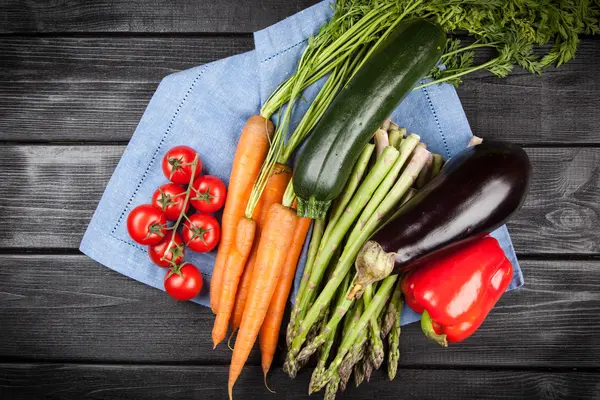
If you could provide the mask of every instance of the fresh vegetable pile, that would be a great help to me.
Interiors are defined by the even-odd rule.
[[[399,312],[402,306],[399,272],[408,279],[413,271],[450,263],[446,258],[465,250],[463,283],[480,279],[469,298],[462,298],[460,290],[450,287],[443,293],[470,313],[437,312],[414,293],[415,303],[427,311],[423,320],[425,334],[441,343],[463,339],[476,330],[508,284],[511,270],[504,260],[479,260],[468,255],[491,243],[500,252],[497,241],[483,237],[506,221],[522,204],[530,182],[530,164],[522,149],[507,144],[473,141],[475,146],[451,159],[442,169],[443,158],[429,153],[416,134],[406,135],[390,121],[380,124],[411,90],[445,82],[458,85],[463,75],[482,69],[504,78],[516,64],[536,74],[553,64],[558,66],[574,56],[580,33],[598,33],[599,6],[589,1],[547,1],[542,4],[520,0],[497,1],[338,0],[334,16],[308,44],[299,61],[296,72],[273,92],[257,115],[251,117],[244,128],[236,151],[223,221],[223,237],[216,260],[211,287],[211,307],[217,316],[213,330],[214,346],[226,337],[228,325],[237,333],[228,382],[229,396],[256,339],[260,340],[264,378],[270,368],[298,256],[308,230],[310,218],[315,220],[307,264],[286,334],[288,350],[284,369],[293,377],[315,352],[320,353],[309,391],[325,388],[329,398],[336,394],[339,385],[345,387],[353,370],[359,382],[384,362],[382,340],[389,338],[390,348],[388,367],[393,377],[398,359]],[[325,83],[292,133],[288,134],[292,114],[306,87],[326,76]],[[474,66],[474,52],[484,48],[497,50],[496,57]],[[468,46],[446,35],[456,31],[464,31],[475,40]],[[306,143],[292,172],[286,162],[305,139]],[[541,57],[533,51],[552,40],[555,45]],[[270,120],[277,111],[276,128]]]
[[[153,263],[163,268],[168,268],[164,282],[165,291],[177,300],[189,300],[197,296],[202,289],[203,279],[199,269],[192,264],[183,262],[186,247],[195,252],[207,252],[213,250],[219,242],[221,233],[220,225],[213,215],[208,214],[219,210],[225,202],[226,190],[224,183],[216,177],[208,175],[201,176],[202,163],[196,151],[186,146],[176,146],[166,153],[162,162],[163,173],[170,182],[159,187],[152,196],[151,203],[137,206],[128,214],[127,229],[133,240],[142,245],[148,245],[148,254]],[[189,215],[190,205],[194,207],[197,212]],[[167,225],[167,221],[174,222],[172,226]],[[178,230],[183,220],[183,225],[180,233]]]
[[[231,332],[230,341],[236,332],[228,385],[229,397],[256,340],[260,343],[265,380],[272,363],[298,260],[312,222],[314,226],[307,261],[286,332],[287,352],[284,369],[292,377],[316,354],[309,392],[325,389],[327,399],[346,388],[352,373],[358,386],[386,361],[390,380],[395,377],[399,358],[400,315],[404,302],[421,313],[424,334],[441,345],[464,340],[477,330],[509,284],[513,271],[497,241],[487,235],[505,222],[522,205],[530,183],[531,167],[526,153],[517,146],[474,138],[470,147],[445,162],[440,155],[430,153],[418,137],[386,119],[411,90],[445,82],[458,85],[464,75],[484,69],[501,78],[507,75],[515,64],[535,74],[552,65],[558,66],[574,57],[580,34],[600,33],[598,3],[590,0],[545,1],[509,0],[337,0],[333,17],[308,43],[295,72],[274,91],[257,114],[249,118],[242,132],[234,158],[226,202],[224,185],[212,177],[200,176],[201,162],[193,150],[181,147],[170,150],[162,166],[171,183],[161,186],[149,205],[138,206],[129,216],[128,228],[133,239],[149,247],[149,256],[159,266],[169,268],[164,287],[177,299],[193,298],[200,291],[201,277],[196,267],[183,262],[184,246],[199,252],[214,249],[220,237],[219,223],[209,214],[224,206],[221,238],[210,287],[211,308],[216,315],[212,336],[215,348]],[[289,133],[292,114],[305,88],[322,78],[326,81],[293,132]],[[495,50],[495,56],[476,65],[473,57],[480,49]],[[293,171],[287,161],[306,138],[306,142]],[[472,39],[467,46],[447,35],[462,31]],[[199,212],[187,217],[190,205]],[[176,220],[170,228],[166,220]],[[181,235],[177,230],[184,219]]]

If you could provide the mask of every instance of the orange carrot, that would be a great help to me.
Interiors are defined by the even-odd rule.
[[[291,177],[291,169],[286,165],[280,164],[276,164],[272,174],[267,182],[259,201],[254,209],[253,218],[256,222],[256,231],[254,244],[249,258],[238,286],[234,309],[230,319],[230,324],[233,332],[239,328],[241,323],[243,314],[249,291],[251,281],[252,273],[256,259],[259,240],[270,206],[275,203],[281,203],[286,188]]]
[[[269,209],[266,221],[259,242],[257,257],[252,276],[251,288],[234,348],[229,374],[228,391],[231,400],[233,387],[242,370],[257,337],[268,309],[293,239],[297,221],[295,210],[279,204],[273,204]]]
[[[247,121],[242,131],[237,147],[233,162],[226,201],[221,224],[221,238],[210,284],[210,298],[212,311],[217,314],[224,270],[231,247],[235,240],[235,232],[238,224],[245,214],[245,208],[251,193],[253,185],[258,175],[269,148],[270,139],[274,130],[273,124],[268,120],[258,115],[253,115]]]
[[[270,303],[267,313],[260,330],[259,337],[263,371],[266,385],[266,377],[271,365],[278,342],[281,323],[285,312],[287,302],[296,271],[297,264],[312,220],[308,218],[298,218],[292,241],[291,247],[288,250],[287,256],[278,282]]]
[[[238,224],[236,231],[236,240],[233,246],[231,246],[230,253],[227,262],[227,267],[223,273],[221,294],[217,316],[213,327],[212,336],[214,348],[224,339],[226,335],[229,320],[233,307],[239,280],[249,255],[254,240],[256,225],[255,220],[248,218],[242,218]]]

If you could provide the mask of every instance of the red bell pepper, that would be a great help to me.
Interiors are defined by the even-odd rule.
[[[425,335],[445,347],[450,342],[460,342],[474,333],[506,290],[513,276],[513,268],[496,239],[489,237],[477,239],[450,252],[437,257],[409,271],[402,280],[401,287],[407,304],[415,311],[422,314],[421,325]]]

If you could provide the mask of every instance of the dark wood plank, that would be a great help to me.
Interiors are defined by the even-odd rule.
[[[227,366],[104,366],[57,364],[0,364],[0,394],[11,400],[38,398],[115,399],[173,399],[177,398],[218,399],[226,398]],[[393,385],[379,371],[375,372],[370,383],[364,383],[359,387],[349,386],[343,397],[347,399],[436,399],[460,400],[511,399],[522,398],[555,400],[562,399],[597,399],[600,394],[600,389],[597,384],[600,374],[576,372],[558,373],[543,373],[530,371],[434,370],[401,369]],[[262,380],[262,373],[259,367],[250,367],[245,369],[234,390],[234,398],[253,399],[305,399],[310,374],[304,373],[292,381],[278,369],[270,377],[271,387],[278,392],[274,394],[267,392]],[[316,398],[323,397],[320,392]]]
[[[1,255],[0,261],[0,358],[16,361],[37,360],[91,362],[229,364],[231,352],[223,344],[213,351],[210,328],[214,318],[209,309],[190,303],[175,302],[164,293],[129,279],[98,264],[81,255]],[[522,289],[506,294],[477,333],[467,341],[444,349],[426,340],[416,323],[404,328],[401,341],[401,365],[445,368],[458,366],[507,367],[600,368],[600,321],[597,317],[600,306],[600,262],[522,261],[527,285]],[[248,361],[249,365],[260,365],[259,351],[254,351]],[[277,354],[275,365],[282,365],[282,351]]]
[[[5,223],[0,226],[0,248],[77,248],[89,220],[123,150],[124,146],[36,146],[6,145],[0,147],[0,219]],[[517,251],[523,254],[558,253],[573,254],[600,254],[600,166],[600,149],[545,149],[535,148],[528,150],[534,166],[534,179],[530,194],[523,209],[509,224]]]
[[[254,49],[254,43],[251,35],[233,36],[212,35],[193,37],[145,37],[141,36],[121,37],[0,37],[0,52],[3,56],[0,65],[0,82],[81,82],[158,83],[165,75]]]
[[[600,41],[598,37],[587,37],[582,40],[576,58],[556,69],[551,67],[540,76],[533,75],[517,67],[507,78],[499,79],[482,72],[469,75],[458,89],[458,93],[474,133],[483,137],[508,140],[518,143],[545,143],[572,144],[598,143],[600,136],[600,118],[595,111],[599,106],[600,82],[595,78],[600,72]]]
[[[0,67],[0,140],[25,140],[29,141],[76,140],[111,141],[129,139],[160,80],[168,74],[253,49],[252,37],[216,37],[192,38],[45,38],[4,38],[0,40],[0,54],[4,55]]]
[[[103,0],[90,2],[83,0],[70,1],[67,6],[57,1],[23,0],[5,0],[2,4],[0,15],[0,33],[22,32],[41,32],[252,32],[268,26],[318,2],[317,0],[299,0],[287,1],[265,0],[250,3],[229,0],[201,1],[186,0],[174,1],[165,0],[113,1]]]
[[[156,38],[14,38],[8,37],[0,38],[0,54],[4,54],[0,66],[0,140],[54,141],[59,140],[80,140],[109,141],[129,139],[160,79],[167,74],[254,48],[250,36],[244,37]],[[529,144],[600,144],[600,117],[596,111],[600,97],[600,85],[596,78],[600,72],[600,39],[585,38],[576,59],[556,70],[549,70],[540,78],[518,70],[506,79],[498,79],[481,73],[469,78],[458,91],[474,132],[480,136]]]

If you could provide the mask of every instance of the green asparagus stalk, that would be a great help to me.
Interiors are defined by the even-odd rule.
[[[418,135],[412,134],[404,140],[400,149],[400,155],[371,198],[366,206],[363,210],[357,223],[360,226],[364,226],[377,208],[381,203],[397,180],[399,174],[402,168],[416,147],[419,142],[420,138]],[[356,238],[351,235],[356,235],[358,231],[354,229],[348,240],[350,242]]]
[[[334,400],[336,396],[340,382],[340,377],[338,376],[334,376],[327,384],[326,389],[324,397],[325,400]]]
[[[403,129],[394,129],[390,131],[389,136],[390,145],[394,146],[395,148],[399,149],[402,142],[406,134],[406,129],[402,128]]]
[[[409,188],[404,195],[401,200],[400,205],[402,205],[409,201],[410,199],[416,195],[418,191],[417,190],[413,188]]]
[[[397,303],[397,318],[395,319],[393,327],[390,333],[388,338],[389,348],[388,371],[388,376],[390,380],[393,380],[396,376],[399,358],[400,357],[399,338],[401,330],[400,322],[403,303],[401,296]]]
[[[368,361],[368,359],[364,357],[354,366],[355,387],[357,387],[364,381],[365,375],[365,366]],[[364,355],[364,350],[363,353]]]
[[[323,234],[325,227],[325,220],[315,220],[313,223],[312,235],[306,262],[300,285],[294,304],[286,332],[286,343],[288,347],[290,346],[296,330],[299,318],[301,312],[300,307],[300,301],[303,297],[305,292],[314,262]]]
[[[339,348],[336,356],[330,365],[323,379],[323,384],[327,384],[332,379],[338,376],[338,372],[340,365],[360,335],[365,329],[371,318],[387,301],[392,291],[394,285],[398,277],[394,275],[384,279],[368,307],[366,307],[358,323],[351,329],[343,340]],[[365,355],[365,359],[369,358]]]
[[[369,357],[365,357],[365,361],[364,370],[365,379],[368,383],[370,380],[370,378],[373,371],[375,369],[371,358]]]
[[[444,161],[442,156],[438,154],[433,154],[432,171],[432,178],[436,176],[440,171],[443,165]]]
[[[298,328],[298,334],[292,342],[292,346],[288,350],[286,362],[293,362],[306,338],[306,333],[315,322],[317,318],[328,305],[346,274],[351,268],[362,246],[381,223],[381,218],[392,210],[397,204],[407,190],[413,183],[415,178],[423,166],[429,153],[423,149],[415,149],[415,153],[392,189],[364,226],[356,224],[354,228],[358,233],[352,232],[348,241],[341,256],[333,275],[319,295]]]
[[[374,138],[376,149],[376,157],[379,158],[386,147],[391,146],[389,140],[388,132],[386,130],[382,129],[378,129],[375,133]]]
[[[380,313],[375,313],[371,318],[369,324],[369,343],[370,343],[368,355],[374,368],[377,369],[381,366],[384,358],[384,354],[383,343],[380,336],[381,329],[377,320]],[[366,289],[363,297],[366,308],[369,306],[372,300],[373,294],[373,286],[376,284],[371,284]]]
[[[340,387],[342,391],[344,391],[355,366],[359,362],[365,357],[365,352],[366,344],[368,337],[367,332],[362,332],[359,338],[352,348],[350,352],[346,356],[341,364],[339,369],[340,383]]]
[[[341,196],[334,203],[327,227],[326,233],[323,237],[327,238],[330,234],[332,229],[337,222],[356,191],[366,171],[372,154],[375,148],[375,144],[367,144],[363,150],[351,174],[347,184]]]
[[[313,385],[313,381],[316,382],[320,379],[322,374],[326,369],[326,364],[336,336],[337,329],[326,333],[326,339],[320,349],[319,357],[317,365],[313,371],[309,385],[309,394],[312,393],[310,389]],[[350,283],[350,274],[348,274],[344,280],[338,291],[338,295],[335,308],[330,312],[335,314],[335,309],[340,305],[343,300]],[[326,329],[327,321],[324,322],[322,332]],[[302,360],[298,359],[298,363],[302,363]]]
[[[394,130],[398,130],[400,129],[398,125],[395,122],[391,121],[390,124],[388,131],[390,132]]]
[[[420,189],[426,185],[431,179],[432,175],[433,157],[431,153],[424,167],[421,171],[415,183],[416,189]]]
[[[324,271],[336,249],[340,246],[342,240],[359,213],[364,207],[399,155],[399,151],[391,147],[387,147],[382,156],[376,163],[356,192],[349,204],[336,223],[327,237],[322,247],[318,252],[315,262],[311,270],[311,275],[307,286],[306,293],[301,300],[300,309],[307,309],[314,297],[316,289],[322,279]],[[301,331],[297,334],[302,335]]]
[[[391,118],[386,118],[382,124],[380,128],[381,129],[387,132],[389,132],[391,126],[392,120],[391,122]]]
[[[344,391],[351,374],[357,363],[361,361],[365,356],[365,352],[367,349],[368,335],[365,329],[360,335],[357,341],[353,345],[351,349],[342,362],[339,369],[340,381],[340,387],[342,391]],[[380,316],[384,313],[385,303],[376,311]],[[364,296],[362,301],[357,301],[358,304],[364,304]],[[356,319],[358,320],[360,316]],[[363,374],[364,376],[364,369]]]
[[[399,283],[395,288],[385,313],[383,321],[381,328],[381,337],[383,338],[387,337],[399,317],[399,311],[398,306],[401,300],[402,293],[400,287]]]
[[[357,323],[362,313],[362,302],[354,302],[349,312],[345,314],[343,329],[342,333],[343,333],[342,337],[344,337],[350,328],[352,324]]]

